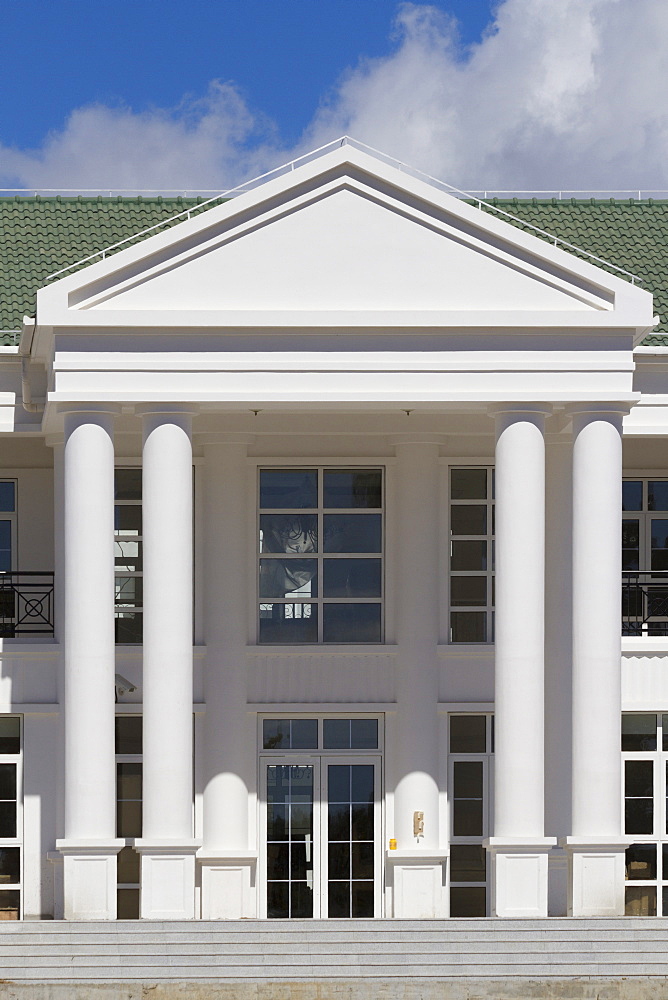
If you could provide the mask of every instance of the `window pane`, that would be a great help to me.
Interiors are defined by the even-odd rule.
[[[626,849],[626,880],[648,880],[657,878],[657,844],[634,844]]]
[[[138,505],[117,505],[114,509],[114,528],[116,534],[129,535],[141,535],[142,531],[142,508]]]
[[[380,508],[382,504],[382,475],[381,470],[328,470],[323,473],[324,483],[323,507],[328,508]]]
[[[625,915],[632,916],[656,916],[656,904],[657,890],[655,886],[627,886],[625,890]]]
[[[318,723],[316,719],[293,719],[291,722],[291,749],[315,749],[318,745]]]
[[[0,520],[0,571],[5,572],[10,572],[12,568],[11,535],[11,522],[7,520]]]
[[[137,573],[141,572],[143,568],[142,549],[142,542],[138,540],[122,540],[116,539],[114,543],[114,556],[115,570],[118,571],[132,573]]]
[[[139,919],[140,913],[140,889],[128,888],[117,889],[117,919],[121,920],[128,919]]]
[[[373,879],[374,875],[374,847],[373,843],[361,842],[354,842],[352,845],[352,876],[356,879]]]
[[[327,643],[381,643],[381,604],[325,604],[323,608],[323,641]]]
[[[465,499],[487,499],[487,471],[483,469],[452,468],[450,477],[451,495],[452,500]]]
[[[642,481],[624,481],[622,488],[622,494],[623,500],[622,507],[623,511],[637,511],[642,510]]]
[[[487,602],[487,579],[483,576],[451,576],[450,602],[453,607],[466,606],[485,606]]]
[[[16,799],[17,786],[16,783],[16,765],[11,763],[0,764],[0,800]]]
[[[117,716],[115,720],[115,754],[142,754],[142,717],[135,715],[129,715],[127,716]]]
[[[263,643],[286,644],[310,643],[318,643],[317,605],[308,603],[280,604],[260,604],[259,641]]]
[[[276,515],[260,515],[260,551],[264,552],[297,554],[317,552],[318,548],[317,515],[313,514],[280,514]]]
[[[15,511],[15,483],[11,481],[0,481],[0,511],[10,513]]]
[[[652,511],[668,511],[668,481],[650,481],[648,484],[648,509]]]
[[[0,837],[5,838],[15,838],[17,833],[16,803],[12,801],[0,801]]]
[[[267,888],[267,916],[270,918],[286,918],[290,916],[289,907],[289,882],[269,882]]]
[[[287,470],[283,469],[269,470],[260,471],[260,508],[265,509],[295,509],[314,508],[318,506],[317,470],[299,469]]]
[[[451,535],[484,535],[487,531],[487,505],[469,505],[452,505],[451,510]]]
[[[483,830],[483,814],[482,801],[463,799],[453,801],[453,836],[482,836]]]
[[[487,617],[485,612],[453,612],[450,617],[451,631],[451,642],[456,643],[483,643],[487,641],[487,634],[486,623]]]
[[[142,498],[142,472],[141,468],[130,468],[120,469],[115,469],[115,500],[135,500],[141,502]]]
[[[374,917],[374,888],[372,882],[367,882],[353,881],[351,884],[351,916],[355,918]]]
[[[350,891],[350,883],[347,881],[339,882],[333,881],[328,883],[328,918],[344,918],[351,916]]]
[[[471,540],[452,540],[451,545],[451,568],[454,572],[458,570],[471,571],[484,571],[487,567],[487,542]]]
[[[259,593],[261,597],[285,597],[297,594],[307,597],[314,597],[318,595],[317,580],[317,559],[260,559]]]
[[[117,763],[117,795],[119,799],[133,799],[140,800],[142,796],[142,763]]]
[[[633,548],[637,549],[639,545],[639,521],[636,519],[624,519],[622,522],[622,545],[626,548]]]
[[[486,753],[486,716],[463,716],[451,715],[450,720],[450,753]]]
[[[623,752],[642,751],[653,751],[657,749],[657,717],[653,714],[623,714],[622,719],[622,735],[621,748]]]
[[[119,801],[117,804],[117,837],[137,837],[141,836],[142,828],[142,806],[141,802],[135,801]]]
[[[140,577],[116,575],[114,580],[115,594],[115,604],[117,608],[124,607],[132,607],[141,606],[143,602],[143,579]]]
[[[20,752],[20,719],[15,716],[0,716],[0,753],[5,754],[15,754]]]
[[[653,796],[653,762],[641,760],[627,760],[625,763],[625,794],[630,797],[639,796]]]
[[[628,834],[652,834],[654,829],[653,812],[653,801],[649,798],[630,798],[625,800],[625,832]]]
[[[486,851],[482,845],[454,845],[450,846],[450,877],[452,882],[484,882],[486,878]]]
[[[140,883],[140,855],[131,847],[125,847],[118,853],[117,870],[117,881],[120,883]]]
[[[290,719],[265,719],[263,722],[263,749],[290,749]]]
[[[378,719],[351,719],[351,749],[377,749],[378,745]]]
[[[122,611],[115,614],[115,640],[116,644],[141,644],[143,635],[143,614],[135,612]]]
[[[382,537],[382,522],[380,514],[325,514],[324,519],[324,543],[323,548],[325,552],[339,552],[343,553],[364,552],[375,553],[381,551]]]
[[[454,766],[454,798],[477,798],[482,799],[483,789],[483,766],[481,761],[455,761]]]
[[[350,749],[351,734],[350,729],[351,719],[325,719],[323,723],[323,744],[325,749]]]
[[[20,883],[20,847],[6,847],[0,849],[0,883]]]
[[[668,750],[668,715],[664,714],[662,717],[662,748],[665,752]]]
[[[380,559],[325,559],[324,563],[323,592],[325,597],[381,597],[381,580],[382,576]]]
[[[466,887],[452,887],[450,891],[450,917],[484,917],[486,913],[486,887],[478,887],[468,886]]]
[[[18,920],[20,917],[20,890],[0,890],[0,920]]]

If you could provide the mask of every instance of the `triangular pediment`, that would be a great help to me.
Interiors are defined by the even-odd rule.
[[[374,158],[350,147],[328,154],[61,281],[40,293],[41,322],[76,326],[175,325],[308,326],[312,325],[449,326],[540,325],[544,316],[548,325],[600,325],[615,318],[621,296],[631,287],[607,273]]]

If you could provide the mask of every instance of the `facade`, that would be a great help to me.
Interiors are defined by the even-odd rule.
[[[50,229],[10,231],[7,246],[19,262],[2,280],[8,327],[0,358],[0,918],[190,919],[668,914],[668,353],[655,312],[663,286],[631,281],[626,259],[595,260],[500,213],[457,198],[429,180],[345,142],[226,200],[203,206],[136,205],[127,236],[161,220],[166,225],[49,280],[34,263],[54,242],[63,267],[96,250],[56,224],[77,211],[75,202],[41,204]],[[637,253],[653,267],[668,226]],[[656,222],[663,206],[635,206]],[[578,205],[554,208],[567,224]],[[10,310],[22,305],[19,337]]]

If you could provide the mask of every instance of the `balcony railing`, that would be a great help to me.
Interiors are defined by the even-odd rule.
[[[622,573],[622,634],[626,636],[668,636],[668,571],[635,571]]]
[[[0,638],[10,638],[26,635],[52,636],[54,632],[54,572],[0,572]]]

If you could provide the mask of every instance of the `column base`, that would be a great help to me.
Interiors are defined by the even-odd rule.
[[[251,918],[257,916],[255,887],[256,883],[257,853],[253,851],[199,851],[196,859],[201,871],[201,918],[211,920]]]
[[[125,845],[125,841],[120,839],[102,841],[64,839],[56,841],[56,849],[63,857],[63,919],[68,920],[115,920],[117,916],[117,854]]]
[[[415,849],[386,851],[387,870],[393,885],[393,916],[404,918],[438,918],[446,916],[445,863],[448,856],[448,852]]]
[[[625,909],[624,891],[625,887],[625,850],[632,841],[623,837],[599,838],[566,837],[559,840],[568,855],[568,916],[587,917],[594,916],[611,917],[624,915]]]
[[[483,842],[490,855],[492,871],[491,882],[491,913],[498,917],[548,917],[548,854],[557,842],[556,838],[512,838],[492,837]]]
[[[141,919],[166,920],[186,920],[195,918],[195,856],[200,844],[194,841],[150,841],[142,838],[136,840],[134,846],[141,858],[141,894],[140,915]]]

